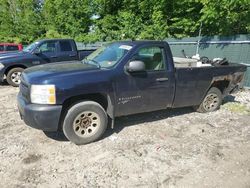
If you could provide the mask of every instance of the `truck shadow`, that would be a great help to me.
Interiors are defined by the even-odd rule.
[[[6,80],[2,81],[4,82],[0,82],[0,86],[8,86],[8,84]]]
[[[43,132],[45,135],[46,136],[51,139],[58,141],[65,142],[65,141],[69,141],[65,136],[63,132],[62,131],[54,132],[49,132],[43,131]]]
[[[222,104],[225,104],[231,102],[237,102],[239,101],[235,101],[235,96],[229,95],[225,97]]]
[[[182,115],[192,113],[195,111],[190,107],[187,107],[185,108],[169,109],[151,112],[144,113],[116,118],[115,122],[114,129],[109,128],[105,133],[103,137],[104,138],[108,137],[114,133],[118,133],[124,129],[126,127],[133,126],[144,123],[148,123],[156,121],[165,119]]]
[[[110,136],[115,133],[119,133],[121,131],[126,127],[133,126],[144,123],[148,123],[173,117],[174,117],[195,112],[191,107],[184,107],[186,108],[169,109],[157,111],[138,114],[120,117],[119,117],[115,119],[114,129],[111,129],[111,121],[109,124],[108,128],[102,137],[101,140]],[[63,132],[44,132],[45,135],[50,138],[59,141],[68,141],[68,139],[64,136]],[[223,104],[233,102],[238,102],[236,101],[235,101],[235,97],[231,95],[224,97]]]
[[[181,108],[177,109],[170,109],[157,111],[132,115],[121,117],[116,118],[115,122],[114,129],[111,129],[111,124],[110,122],[108,128],[106,131],[100,140],[101,140],[110,136],[115,133],[119,133],[121,131],[126,127],[130,126],[134,126],[138,124],[152,122],[160,120],[190,113],[194,112],[195,111],[191,108]],[[65,137],[65,136],[62,131],[58,132],[45,132],[44,130],[44,133],[47,137],[52,139],[58,141],[64,142],[69,140]]]
[[[108,137],[114,133],[118,133],[123,130],[123,128],[136,125],[139,124],[152,122],[160,120],[178,116],[195,112],[195,110],[191,107],[187,107],[183,108],[169,109],[157,111],[139,114],[126,116],[122,117],[116,118],[115,122],[114,129],[109,128],[105,133],[103,137],[104,138]],[[235,96],[229,95],[223,99],[222,105],[223,104],[224,104],[232,102],[239,102],[235,100]]]

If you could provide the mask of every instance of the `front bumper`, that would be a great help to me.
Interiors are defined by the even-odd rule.
[[[3,69],[1,70],[0,71],[0,83],[4,81],[4,69]]]
[[[27,103],[23,97],[19,94],[18,95],[17,99],[19,112],[21,117],[28,126],[45,131],[53,132],[58,130],[60,118],[62,107],[61,105],[49,105],[31,104]]]

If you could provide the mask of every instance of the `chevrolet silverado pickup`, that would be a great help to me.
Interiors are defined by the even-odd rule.
[[[21,52],[16,52],[0,53],[0,82],[3,82],[5,77],[9,85],[11,85],[15,87],[20,85],[20,76],[24,69],[32,66],[50,63],[59,62],[65,61],[70,62],[77,60],[81,60],[95,50],[84,50],[78,51],[74,40],[70,39],[50,39],[48,40],[41,40],[33,43],[28,46]]]
[[[17,98],[20,115],[26,124],[34,128],[46,131],[63,131],[65,135],[69,140],[78,145],[92,142],[100,138],[105,131],[109,121],[113,128],[115,117],[147,112],[170,108],[174,108],[191,106],[199,112],[211,112],[217,110],[222,103],[223,97],[235,91],[241,87],[246,66],[242,65],[230,63],[221,65],[219,64],[202,64],[198,62],[181,58],[177,58],[173,59],[171,51],[167,42],[159,41],[126,41],[124,42],[115,42],[103,46],[91,54],[82,61],[77,61],[70,63],[56,63],[48,65],[43,65],[30,68],[24,71],[21,78],[20,91]]]

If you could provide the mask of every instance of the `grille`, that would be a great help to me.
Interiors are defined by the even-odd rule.
[[[22,81],[21,82],[19,87],[20,89],[20,93],[23,98],[27,100],[25,101],[29,101],[30,99],[30,90],[28,84],[27,84]]]

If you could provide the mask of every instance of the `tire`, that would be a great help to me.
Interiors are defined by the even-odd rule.
[[[107,128],[108,120],[107,114],[101,105],[93,101],[84,101],[74,105],[70,108],[65,116],[62,127],[64,135],[66,136],[66,138],[77,145],[81,145],[89,143],[98,140],[103,134]]]
[[[21,72],[22,73],[24,69],[19,67],[15,68],[14,68],[9,71],[6,76],[6,81],[7,79],[8,84],[14,87],[18,87],[20,85],[21,79],[20,81],[21,76]]]
[[[202,102],[199,106],[195,107],[194,107],[197,112],[203,113],[215,111],[219,109],[222,102],[222,95],[221,91],[217,88],[216,87],[212,87],[207,93]]]

